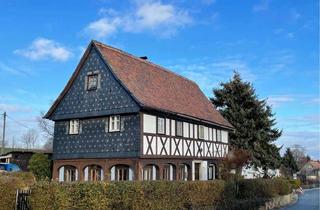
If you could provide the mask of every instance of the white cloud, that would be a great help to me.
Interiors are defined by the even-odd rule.
[[[115,18],[110,20],[106,18],[102,18],[98,20],[91,23],[87,26],[85,30],[92,35],[98,38],[100,38],[108,36],[116,32],[118,27],[118,25],[119,27],[121,22],[120,18]]]
[[[192,23],[192,19],[189,14],[188,11],[180,9],[176,7],[172,4],[165,4],[159,1],[148,1],[144,2],[135,4],[132,10],[126,13],[121,13],[112,9],[100,9],[99,14],[103,16],[103,17],[91,23],[85,28],[85,32],[90,35],[99,38],[109,37],[110,36],[118,31],[122,31],[134,33],[138,33],[146,31],[152,32],[158,35],[167,37],[175,34],[178,29]]]
[[[311,156],[311,158],[315,159],[319,159],[320,157],[320,143],[319,141],[320,135],[319,131],[310,131],[307,130],[303,131],[284,131],[283,136],[281,136],[277,144],[282,146],[283,144],[284,148],[291,147],[294,145],[298,145],[297,144],[302,146],[306,149],[306,153]]]
[[[8,112],[32,112],[32,108],[30,107],[17,104],[10,104],[4,103],[0,103],[0,110]]]
[[[286,103],[291,102],[295,100],[292,96],[284,95],[280,95],[276,96],[272,96],[268,97],[267,102],[268,100],[268,104],[274,107],[278,107],[283,104]]]
[[[256,76],[252,73],[250,68],[246,62],[238,59],[233,59],[229,58],[229,59],[218,60],[214,60],[206,59],[198,61],[183,61],[178,64],[173,65],[169,65],[168,68],[173,70],[182,75],[196,82],[204,92],[207,96],[212,96],[212,89],[218,86],[221,81],[225,81],[229,80],[232,76],[234,71],[238,71],[241,75],[244,80],[248,81],[252,81],[256,79]]]
[[[55,60],[61,61],[65,61],[69,59],[72,55],[71,51],[64,47],[59,43],[53,40],[48,39],[44,38],[36,38],[31,44],[28,48],[15,50],[14,53],[18,54],[31,59],[34,60],[49,59],[51,58]]]
[[[163,24],[170,25],[183,25],[189,22],[191,20],[190,19],[187,12],[186,11],[178,10],[172,5],[167,4],[167,5],[163,4],[159,2],[155,2],[151,3],[147,3],[140,6],[136,12],[137,22],[141,23],[143,28],[153,28]]]
[[[253,7],[253,11],[256,12],[264,11],[269,9],[269,0],[261,0],[260,3],[254,5]]]
[[[9,66],[4,63],[0,62],[0,70],[3,71],[7,72],[11,74],[20,76],[25,75],[26,75],[26,72],[13,68]]]

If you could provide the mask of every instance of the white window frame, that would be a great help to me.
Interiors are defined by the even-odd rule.
[[[199,140],[200,139],[204,139],[205,137],[204,132],[205,128],[204,130],[205,126],[201,125],[199,125],[198,130],[199,128],[198,135]]]
[[[79,134],[80,127],[80,123],[79,119],[73,119],[69,121],[69,134],[74,135]]]
[[[160,134],[165,134],[165,118],[159,117],[157,117],[157,133]]]
[[[120,131],[120,115],[112,115],[114,116],[110,116],[109,119],[109,132],[116,132]]]
[[[88,91],[92,90],[96,90],[98,87],[99,79],[99,75],[97,74],[89,74],[91,75],[87,75],[87,89]],[[95,86],[90,87],[90,78],[94,78],[96,81]]]
[[[176,121],[176,136],[183,136],[183,122],[181,121]],[[181,129],[181,133],[179,133],[178,124],[182,125],[181,126],[180,129],[181,127],[180,131]]]

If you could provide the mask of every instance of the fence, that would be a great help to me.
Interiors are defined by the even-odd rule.
[[[15,210],[29,210],[31,209],[29,204],[28,197],[31,193],[31,190],[22,190],[18,189],[16,192],[16,197]]]

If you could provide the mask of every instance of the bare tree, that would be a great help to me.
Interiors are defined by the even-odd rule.
[[[43,133],[46,137],[53,137],[54,131],[54,126],[53,122],[44,118],[44,112],[41,112],[40,116],[37,119],[39,127]]]
[[[38,124],[39,127],[42,132],[42,135],[45,137],[46,141],[43,147],[44,149],[48,150],[52,150],[53,144],[53,142],[54,126],[53,122],[44,118],[44,112],[41,112],[40,116],[37,118]]]
[[[292,154],[297,164],[299,169],[301,169],[305,163],[307,163],[309,158],[308,157],[306,154],[306,150],[303,146],[296,144],[292,146],[291,149]]]
[[[24,143],[27,149],[34,148],[35,148],[35,146],[37,142],[38,136],[38,132],[34,129],[29,129],[24,135],[23,133],[22,139],[22,143]]]

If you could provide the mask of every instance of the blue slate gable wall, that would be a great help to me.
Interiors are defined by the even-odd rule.
[[[121,115],[121,132],[106,132],[106,126],[108,126],[108,117],[84,119],[80,121],[81,127],[80,134],[74,135],[68,135],[68,125],[69,121],[56,121],[55,124],[53,148],[53,159],[67,159],[90,158],[100,158],[123,157],[138,157],[140,149],[140,114],[131,114],[127,115]]]
[[[58,105],[51,117],[52,120],[57,120],[77,118],[86,117],[125,113],[139,112],[139,106],[129,94],[114,77],[97,52],[93,47],[89,54],[87,59],[81,69],[80,72],[70,88]],[[86,81],[88,72],[92,72],[95,71],[100,71],[100,86],[97,90],[91,91],[86,91]]]
[[[99,158],[118,157],[136,157],[139,155],[140,143],[140,123],[139,106],[129,94],[114,77],[97,52],[93,47],[78,75],[69,89],[52,114],[51,119],[55,121],[53,149],[53,159]],[[106,122],[109,115],[121,114],[121,132],[113,132],[115,133],[106,132]],[[87,72],[99,71],[100,77],[100,86],[97,90],[91,91],[86,91],[86,81]],[[80,119],[81,129],[79,135],[68,135],[68,129],[69,119]]]

